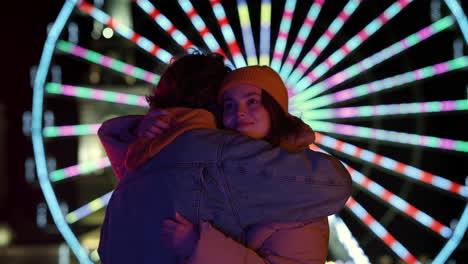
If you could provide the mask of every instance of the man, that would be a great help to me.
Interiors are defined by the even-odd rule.
[[[159,230],[164,219],[174,217],[176,210],[193,223],[207,222],[241,244],[246,242],[246,229],[260,223],[306,221],[328,216],[335,213],[343,207],[351,192],[351,181],[349,175],[338,161],[332,157],[306,150],[290,153],[279,147],[274,147],[262,140],[257,140],[235,133],[216,129],[215,117],[209,112],[215,104],[220,83],[227,71],[222,58],[214,55],[190,54],[175,60],[163,74],[153,96],[148,98],[151,108],[164,108],[172,114],[173,129],[154,139],[134,136],[143,117],[129,116],[106,121],[99,131],[99,136],[111,161],[114,170],[120,181],[113,194],[108,206],[101,234],[99,253],[104,264],[125,263],[177,263],[177,257],[163,246],[159,237]],[[200,231],[200,244],[210,229],[205,225]],[[188,247],[182,256],[189,258],[196,249]]]

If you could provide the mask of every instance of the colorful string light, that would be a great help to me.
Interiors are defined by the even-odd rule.
[[[221,48],[219,44],[206,25],[189,0],[180,0],[176,2],[181,6],[181,7],[187,16],[191,21],[193,25],[197,30],[200,35],[210,50],[221,54],[227,58],[227,56]],[[234,61],[234,63],[238,63],[238,61]],[[235,66],[240,67],[240,64]],[[240,58],[235,58],[238,60]]]
[[[53,137],[76,136],[87,135],[92,135],[97,133],[97,131],[101,125],[102,124],[83,124],[81,125],[58,126],[53,126],[45,127],[44,130],[44,137],[50,138]]]
[[[296,0],[290,0],[286,1],[281,21],[277,39],[275,43],[273,51],[273,55],[270,67],[276,71],[276,72],[280,72],[281,67],[289,33],[290,32],[291,24],[296,4]]]
[[[387,190],[358,171],[349,166],[344,164],[351,175],[353,180],[359,187],[381,199],[394,207],[404,214],[412,218],[421,224],[444,237],[449,238],[452,233],[450,228],[442,224],[430,216],[423,212],[400,197]],[[418,175],[414,172],[418,169],[407,164],[402,163],[384,156],[379,155],[368,150],[357,147],[353,145],[316,132],[316,142],[317,144],[340,152],[363,161],[368,162],[397,173],[403,176],[422,182],[426,179],[424,175],[432,175],[429,173],[421,170]],[[433,183],[425,182],[442,190],[451,192],[462,197],[468,197],[468,188],[439,176],[433,175]],[[447,189],[447,181],[449,188]],[[406,172],[412,172],[409,174]]]
[[[107,26],[125,38],[133,42],[139,47],[153,55],[158,59],[167,64],[171,61],[172,55],[168,52],[160,47],[156,45],[146,38],[135,32],[127,26],[119,23],[113,18],[101,10],[83,0],[78,0],[77,7],[82,11],[92,17],[97,21]]]
[[[309,10],[294,42],[290,49],[284,64],[282,66],[280,72],[280,76],[284,79],[282,80],[287,80],[288,77],[297,61],[297,60],[310,33],[314,25],[316,20],[322,9],[323,3],[324,5],[325,0],[316,0],[312,5]]]
[[[133,0],[138,6],[154,20],[157,25],[158,25],[167,33],[185,50],[193,46],[193,45],[184,34],[173,25],[168,18],[161,13],[150,1],[146,0]]]
[[[221,29],[222,34],[229,48],[230,52],[233,57],[236,67],[242,67],[246,66],[246,62],[241,52],[233,31],[230,25],[223,7],[220,0],[209,0],[219,25]]]
[[[377,105],[373,105],[354,107],[349,107],[325,109],[321,109],[309,110],[301,114],[301,119],[312,120],[348,118],[372,117],[377,116],[404,115],[413,114],[457,111],[468,110],[468,99],[462,100],[437,101],[429,102],[423,102],[399,104]]]
[[[358,7],[361,4],[362,0],[350,0],[324,33],[314,45],[306,54],[302,60],[298,61],[299,63],[298,67],[288,77],[286,81],[289,87],[293,87],[305,74],[312,65],[323,50],[327,47],[330,42],[341,29],[342,27]]]
[[[104,157],[96,161],[88,162],[67,167],[67,168],[56,170],[51,172],[49,175],[50,180],[53,182],[61,181],[62,180],[91,172],[100,169],[105,168],[110,166],[110,162],[108,158]]]
[[[429,66],[376,81],[351,88],[345,89],[335,93],[318,97],[308,100],[312,94],[311,89],[308,89],[303,92],[296,95],[290,101],[291,110],[298,113],[311,109],[319,108],[323,106],[341,102],[363,96],[404,85],[413,82],[439,75],[464,68],[468,66],[468,56],[464,56],[455,59]]]
[[[113,192],[110,192],[106,194],[77,209],[75,211],[71,212],[66,215],[66,219],[69,224],[72,224],[99,210],[105,207],[108,203],[111,196]]]
[[[259,64],[267,66],[270,64],[270,44],[271,22],[271,13],[272,11],[271,0],[262,0],[261,4],[260,25],[260,51]]]
[[[352,197],[346,202],[346,207],[360,219],[371,231],[385,243],[388,247],[406,263],[415,264],[420,263],[401,243],[396,240],[394,236],[390,233],[371,215]]]
[[[109,57],[88,49],[79,46],[66,41],[60,40],[57,44],[56,48],[61,51],[81,58],[93,63],[97,64],[132,77],[145,81],[152,84],[157,84],[159,80],[159,75],[152,73],[130,64],[125,63],[119,60]]]
[[[468,152],[468,141],[455,140],[430,136],[407,133],[393,131],[380,129],[375,129],[366,127],[349,125],[332,123],[320,121],[305,121],[317,131],[337,134],[357,137],[362,138],[371,139],[417,146],[435,148],[455,151],[464,152]],[[443,184],[444,188],[451,188],[451,186],[447,186],[445,182]],[[433,177],[430,176],[431,182]]]
[[[313,85],[309,88],[311,92],[310,96],[314,96],[323,92],[330,88],[340,84],[349,79],[370,69],[376,65],[403,52],[440,32],[454,25],[454,19],[450,16],[443,18],[413,34],[403,39],[365,59],[337,73],[323,81]]]
[[[399,13],[409,4],[414,0],[401,0],[396,2],[386,9],[384,12],[371,22],[355,36],[345,43],[341,48],[336,51],[328,58],[309,73],[308,72],[307,76],[297,83],[295,88],[299,91],[301,91],[307,88],[330,69],[340,62],[349,54],[362,44],[366,40],[381,28],[386,23]]]
[[[63,95],[96,100],[137,106],[145,107],[149,106],[144,96],[139,96],[131,94],[122,93],[109,91],[76,86],[59,84],[60,83],[48,83],[46,86],[46,92],[53,94],[59,94]]]
[[[257,65],[258,61],[256,53],[255,44],[252,31],[248,6],[245,0],[237,0],[238,5],[237,6],[240,23],[243,36],[244,46],[247,57],[247,65]]]

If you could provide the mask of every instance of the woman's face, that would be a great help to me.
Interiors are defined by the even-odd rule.
[[[258,139],[266,137],[270,131],[271,121],[270,115],[262,103],[262,90],[256,86],[250,85],[239,85],[231,88],[226,91],[223,97],[223,123],[226,128],[230,128],[250,137]]]

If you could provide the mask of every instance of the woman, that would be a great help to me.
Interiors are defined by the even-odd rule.
[[[167,219],[161,229],[161,238],[169,248],[180,255],[191,255],[189,263],[263,263],[267,261],[271,263],[324,263],[327,257],[328,239],[328,223],[325,217],[305,222],[275,223],[263,224],[250,228],[247,234],[247,246],[257,253],[246,254],[243,261],[239,262],[239,254],[245,250],[244,246],[226,237],[208,223],[203,223],[199,228],[177,212],[175,220]],[[294,151],[305,148],[314,141],[314,132],[299,119],[288,114],[288,97],[286,88],[279,75],[270,68],[265,66],[250,66],[235,70],[227,74],[221,86],[218,96],[218,103],[222,106],[221,117],[223,126],[256,139],[263,139],[274,145],[280,145],[290,151]],[[149,137],[163,133],[170,126],[161,119],[150,119],[139,128],[139,134]],[[215,248],[223,248],[223,255],[217,255]],[[170,115],[166,112],[160,111],[153,114]]]

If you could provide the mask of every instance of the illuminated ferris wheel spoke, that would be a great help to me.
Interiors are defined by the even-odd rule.
[[[356,35],[345,43],[345,44],[321,63],[313,70],[304,77],[296,84],[297,90],[301,91],[307,88],[328,71],[340,62],[363,43],[371,36],[379,30],[385,24],[398,14],[409,4],[414,0],[402,0],[394,3]],[[317,95],[314,91],[312,96]]]
[[[151,54],[164,63],[168,64],[173,56],[170,53],[160,47],[156,45],[146,38],[135,32],[127,26],[119,23],[113,18],[101,10],[83,0],[79,0],[77,6],[80,10],[92,17],[97,21],[109,27],[119,34],[123,37],[131,41],[137,45],[137,46]]]
[[[258,65],[258,59],[256,53],[255,44],[252,31],[249,12],[248,6],[245,0],[237,0],[237,6],[240,23],[243,37],[244,45],[247,57],[247,65]]]
[[[395,160],[355,146],[349,143],[318,133],[316,133],[317,137],[316,141],[322,145],[363,161],[371,163],[378,167],[387,169],[400,175],[417,181],[426,183],[433,187],[456,194],[462,198],[468,198],[468,187],[459,184],[428,172]]]
[[[148,107],[148,104],[145,97],[131,94],[110,91],[77,86],[58,84],[60,83],[47,83],[46,87],[46,92],[52,94],[56,94],[75,97],[116,103],[121,104],[132,105],[144,107]]]
[[[56,126],[50,126],[44,127],[44,132],[43,130],[44,137],[48,138],[57,137],[73,136],[90,135],[95,135],[101,125],[100,123],[98,124],[84,124],[78,125]]]
[[[52,182],[56,182],[73,177],[92,172],[101,169],[111,166],[109,159],[106,157],[101,158],[101,159],[89,162],[87,162],[71,166],[61,169],[50,172],[49,177]]]
[[[193,43],[179,30],[171,23],[169,19],[160,12],[150,1],[146,0],[133,0],[142,10],[152,18],[157,25],[158,25],[177,43],[185,50],[193,46]]]
[[[243,67],[247,65],[247,63],[244,58],[242,54],[233,31],[230,25],[223,7],[220,0],[209,0],[218,23],[221,29],[221,32],[229,48],[230,52],[233,57],[236,67]]]
[[[293,87],[298,82],[301,77],[305,75],[307,71],[312,65],[320,54],[324,50],[346,22],[349,18],[359,6],[363,0],[350,0],[344,7],[342,11],[338,15],[330,25],[325,32],[314,45],[306,54],[302,60],[298,61],[300,63],[297,67],[292,73],[288,73],[286,81],[289,87]]]
[[[356,137],[358,139],[372,139],[376,140],[402,144],[433,148],[462,152],[468,152],[468,141],[455,140],[451,139],[422,135],[407,133],[392,131],[390,130],[376,129],[365,127],[319,121],[304,121],[306,122],[317,131],[337,134]]]
[[[296,0],[290,0],[286,1],[285,5],[280,24],[278,35],[274,45],[273,51],[273,55],[270,67],[276,71],[276,72],[280,72],[280,69],[282,64],[282,60],[284,55],[288,37],[290,30],[295,7],[296,5]]]
[[[271,23],[271,13],[272,11],[271,0],[262,0],[261,4],[260,25],[260,51],[259,64],[267,66],[270,64],[270,45]]]
[[[444,62],[422,68],[372,82],[343,90],[331,94],[325,95],[308,100],[312,96],[313,92],[312,89],[308,89],[296,95],[291,98],[291,107],[293,112],[299,112],[322,107],[323,106],[345,101],[390,89],[414,82],[450,72],[468,67],[468,56],[464,56]]]
[[[452,234],[452,230],[430,216],[406,201],[402,198],[389,191],[377,183],[373,181],[342,161],[341,162],[351,174],[353,182],[364,191],[371,194],[397,209],[400,213],[414,220],[418,223],[426,227],[445,238],[449,238]],[[316,132],[316,144],[330,148],[331,148],[341,153],[358,158],[358,159],[363,160],[360,156],[360,151],[368,151],[356,147],[350,144],[326,136]],[[317,146],[314,150],[329,154],[326,150]]]
[[[380,51],[361,61],[343,70],[320,82],[313,85],[309,88],[307,88],[314,92],[309,96],[313,96],[321,93],[356,76],[356,75],[361,74],[366,71],[388,59],[393,57],[426,40],[438,33],[453,26],[455,22],[451,16],[443,18],[411,35]],[[295,92],[300,92],[299,90]]]
[[[351,118],[373,117],[378,116],[382,117],[389,116],[414,114],[431,113],[436,113],[468,110],[468,102],[467,98],[462,100],[435,101],[429,102],[406,103],[402,104],[372,105],[353,107],[349,107],[326,109],[321,109],[309,110],[301,114],[301,119],[316,120],[330,119]]]
[[[142,69],[133,65],[125,63],[119,60],[103,55],[99,53],[79,46],[63,40],[59,40],[57,44],[57,49],[68,54],[81,58],[85,60],[93,63],[113,70],[123,74],[129,76],[145,81],[152,84],[157,84],[159,80],[159,75],[153,73]]]
[[[310,33],[322,9],[323,3],[324,5],[325,0],[316,0],[311,6],[306,16],[294,42],[291,47],[285,61],[280,70],[280,74],[283,80],[287,80],[287,76],[288,77],[297,61],[297,60]]]
[[[209,48],[212,51],[219,53],[228,58],[226,54],[221,48],[219,44],[206,25],[189,0],[179,0],[177,2],[191,21],[198,32],[203,39],[205,43]]]
[[[112,191],[100,197],[77,209],[71,212],[66,215],[66,221],[70,224],[72,224],[82,219],[99,210],[103,208],[107,205],[112,194]]]
[[[401,243],[397,241],[393,235],[389,232],[371,215],[352,197],[346,202],[346,207],[357,217],[361,220],[364,225],[368,228],[380,239],[398,256],[407,263],[420,263]]]

